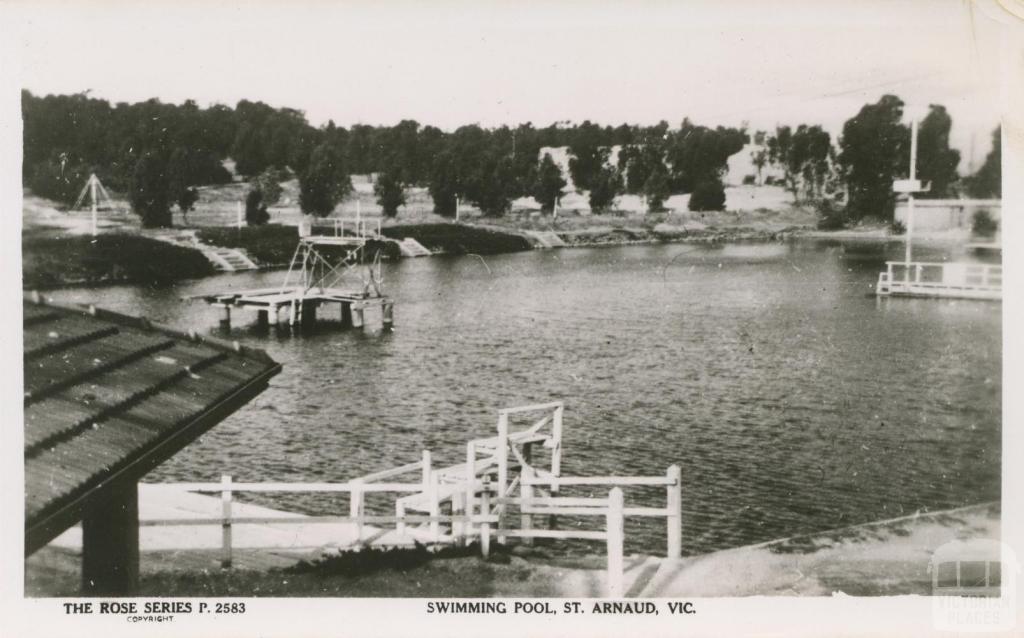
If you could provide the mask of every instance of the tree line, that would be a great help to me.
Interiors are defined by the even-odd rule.
[[[529,123],[491,128],[468,124],[450,132],[406,119],[393,126],[311,126],[301,111],[242,100],[234,108],[217,104],[203,109],[191,100],[177,106],[154,99],[134,104],[108,102],[85,94],[36,96],[22,92],[24,127],[23,184],[40,195],[71,204],[91,171],[111,188],[125,193],[146,226],[170,226],[172,207],[186,214],[199,198],[195,187],[232,181],[222,161],[233,158],[236,170],[247,179],[246,218],[254,225],[268,220],[267,208],[279,200],[281,181],[296,175],[300,186],[299,206],[305,213],[326,217],[352,189],[350,175],[376,173],[374,192],[386,215],[394,216],[405,201],[406,187],[426,187],[439,215],[454,217],[457,200],[474,204],[487,216],[503,215],[516,197],[532,196],[549,212],[568,183],[553,157],[540,154],[544,147],[569,147],[568,176],[578,190],[587,190],[593,210],[609,210],[621,193],[642,195],[650,211],[660,211],[671,194],[689,193],[691,210],[721,210],[726,202],[723,181],[729,157],[743,149],[751,134],[744,128],[700,126],[685,118],[675,129],[664,120],[653,126],[556,123],[539,129]],[[844,219],[855,220],[868,215],[891,218],[894,201],[890,182],[906,173],[910,129],[901,123],[903,104],[896,96],[884,96],[878,103],[866,105],[845,126],[837,144],[820,126],[781,127],[754,135],[764,148],[752,160],[759,170],[769,163],[784,170],[784,184],[798,199],[813,202],[835,202],[837,193],[845,193]],[[938,198],[962,189],[978,196],[998,196],[999,150],[996,145],[980,171],[966,180],[958,179],[959,153],[947,146],[951,119],[942,106],[933,106],[920,126],[918,173]]]

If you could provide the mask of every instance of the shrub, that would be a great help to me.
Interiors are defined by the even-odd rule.
[[[830,199],[823,199],[818,203],[817,208],[819,215],[817,226],[818,230],[839,230],[845,228],[846,224],[846,219],[845,210],[835,205]]]
[[[699,184],[691,194],[688,206],[689,210],[694,211],[699,211],[724,210],[725,204],[725,195],[724,188],[721,182],[717,180],[709,180]]]
[[[986,209],[979,209],[973,214],[972,221],[972,232],[977,235],[988,236],[994,235],[998,229],[998,222],[992,217],[990,212]]]
[[[264,195],[262,189],[258,183],[253,183],[246,195],[245,212],[246,223],[250,226],[259,226],[267,223],[270,217],[263,199]]]

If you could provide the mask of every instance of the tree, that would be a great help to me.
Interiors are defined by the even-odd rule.
[[[909,141],[909,130],[901,123],[904,103],[897,96],[885,95],[875,104],[868,104],[861,108],[858,114],[844,124],[838,160],[844,171],[848,193],[847,216],[855,221],[869,215],[887,220],[892,220],[895,204],[892,182],[897,175],[905,174],[909,161],[908,149]]]
[[[603,166],[591,180],[589,198],[589,203],[592,211],[602,212],[608,209],[614,202],[617,196],[622,191],[623,181],[618,169],[608,166]]]
[[[249,182],[260,190],[262,197],[262,202],[265,207],[273,206],[278,203],[283,192],[281,182],[287,179],[288,175],[287,171],[277,168],[271,167],[266,169]]]
[[[594,180],[599,178],[605,179],[599,176],[608,160],[610,150],[605,143],[601,127],[586,120],[574,130],[574,138],[568,147],[571,154],[569,161],[569,169],[576,190],[591,190],[594,186]]]
[[[798,201],[804,197],[816,199],[821,195],[828,172],[831,146],[831,136],[819,126],[811,126],[800,124],[794,133],[789,126],[778,127],[775,134],[768,139],[768,159],[783,169],[786,187]]]
[[[764,147],[755,149],[751,153],[752,164],[757,168],[757,185],[763,185],[763,170],[768,162],[768,152]],[[764,132],[759,132],[758,136],[762,139],[764,138]]]
[[[143,228],[171,227],[173,225],[170,210],[170,199],[168,195],[168,184],[165,173],[166,164],[160,156],[151,152],[145,152],[136,163],[132,176],[129,194],[130,203],[133,211],[141,217]]]
[[[560,196],[567,183],[562,174],[561,168],[555,163],[550,154],[545,153],[536,171],[536,176],[531,194],[541,205],[542,211],[549,212],[553,211],[555,203]]]
[[[184,221],[187,225],[187,214],[194,206],[198,199],[198,191],[190,185],[190,170],[188,158],[188,151],[183,147],[178,146],[172,153],[167,164],[167,187],[169,200],[178,205]]]
[[[406,203],[403,184],[392,171],[386,171],[379,174],[376,182],[374,185],[374,190],[378,202],[382,208],[384,215],[388,217],[393,217],[397,216],[398,208]]]
[[[651,173],[643,187],[643,193],[647,201],[647,206],[648,212],[659,212],[664,210],[664,203],[671,194],[667,172],[664,167]]]
[[[692,192],[697,186],[706,182],[720,182],[730,156],[742,149],[746,141],[746,134],[740,129],[718,127],[714,129],[694,125],[688,119],[683,121],[679,130],[672,133],[666,143],[666,157],[669,166],[672,190],[676,192]]]
[[[958,179],[957,169],[960,159],[960,152],[949,147],[949,137],[952,121],[943,105],[930,105],[928,114],[919,124],[917,167],[918,178],[931,184],[930,190],[921,196],[933,198],[945,198],[953,195],[952,186]]]
[[[718,179],[709,179],[697,185],[691,194],[688,206],[689,210],[694,211],[699,211],[724,210],[725,204],[725,195],[723,183]]]
[[[625,192],[632,194],[642,194],[651,176],[658,172],[667,173],[664,161],[665,152],[662,136],[652,136],[644,135],[640,143],[625,146],[620,150],[618,165],[624,176],[624,182]]]
[[[256,226],[266,224],[270,217],[264,199],[264,194],[259,184],[255,182],[247,192],[245,206],[245,216],[247,225],[252,226]]]
[[[434,213],[444,217],[455,217],[457,198],[460,192],[458,169],[451,151],[445,149],[436,157],[430,178],[428,189],[434,203]]]
[[[343,164],[340,154],[333,146],[325,142],[316,147],[311,156],[307,170],[299,179],[300,191],[299,201],[301,210],[306,214],[310,214],[320,217],[327,217],[339,202],[352,190],[351,180]]]
[[[992,147],[983,164],[975,174],[966,180],[967,190],[972,197],[981,198],[1001,198],[1001,127],[997,127],[992,134]]]

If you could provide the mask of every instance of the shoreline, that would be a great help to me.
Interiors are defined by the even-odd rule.
[[[715,245],[729,243],[783,243],[803,239],[878,242],[904,242],[903,236],[890,234],[884,229],[821,231],[807,227],[787,227],[777,231],[746,228],[726,229],[709,228],[679,233],[659,232],[652,229],[628,229],[601,228],[572,231],[551,231],[565,242],[564,246],[545,248],[536,245],[526,251],[499,251],[492,254],[504,254],[562,248],[596,248],[638,245],[675,244],[696,244]],[[74,279],[23,286],[23,291],[43,291],[70,288],[101,288],[128,285],[154,285],[125,278],[114,279],[103,278],[94,280]],[[527,238],[525,231],[468,224],[457,224],[465,227],[482,229]],[[175,285],[231,273],[223,271],[216,271],[208,275],[165,282],[161,285]],[[237,272],[257,272],[281,270],[288,268],[288,263],[265,264],[258,262],[258,269]],[[431,256],[469,254],[442,250],[433,250]],[[936,241],[927,237],[920,237],[919,241]],[[388,228],[397,229],[403,226],[397,225]]]
[[[840,593],[853,596],[931,595],[930,559],[938,548],[957,540],[1000,539],[1001,503],[988,502],[956,508],[903,516],[672,559],[634,554],[625,558],[626,598],[749,596],[765,595],[824,596]],[[565,555],[543,545],[518,545],[494,552],[488,561],[477,556],[473,547],[430,554],[421,548],[409,549],[405,562],[381,553],[379,565],[350,572],[337,561],[312,564],[312,555],[250,548],[250,568],[220,570],[218,550],[142,551],[142,580],[139,595],[211,596],[458,597],[508,597],[591,598],[603,596],[606,561],[604,554]],[[49,546],[26,561],[26,596],[76,596],[80,558],[74,547]]]

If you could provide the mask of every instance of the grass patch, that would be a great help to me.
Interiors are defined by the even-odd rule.
[[[227,227],[212,227],[202,228],[197,231],[197,236],[203,243],[229,248],[239,248],[245,250],[252,259],[262,265],[276,265],[289,263],[295,251],[298,240],[298,232],[296,227],[276,224],[268,224],[261,226],[245,226],[241,228]]]
[[[176,281],[207,276],[214,272],[212,265],[199,251],[132,234],[104,234],[96,237],[86,236],[23,236],[23,287],[28,288],[47,288],[70,284],[119,282],[152,285],[165,285]]]
[[[263,226],[227,227],[212,227],[202,228],[197,231],[198,238],[206,244],[230,248],[238,248],[243,250],[260,265],[267,266],[286,265],[290,263],[298,243],[298,230],[295,226],[275,224],[268,224]],[[379,250],[385,259],[398,259],[401,251],[395,243],[370,240],[366,245],[366,255],[372,255]],[[328,258],[343,256],[345,250],[337,247],[327,247],[321,246],[317,249]],[[333,234],[333,230],[319,224],[314,226],[315,234]]]
[[[386,237],[400,240],[409,237],[413,238],[432,251],[453,254],[476,254],[487,255],[531,250],[532,246],[525,238],[519,235],[459,224],[446,223],[436,224],[415,224],[386,227],[381,230]]]

